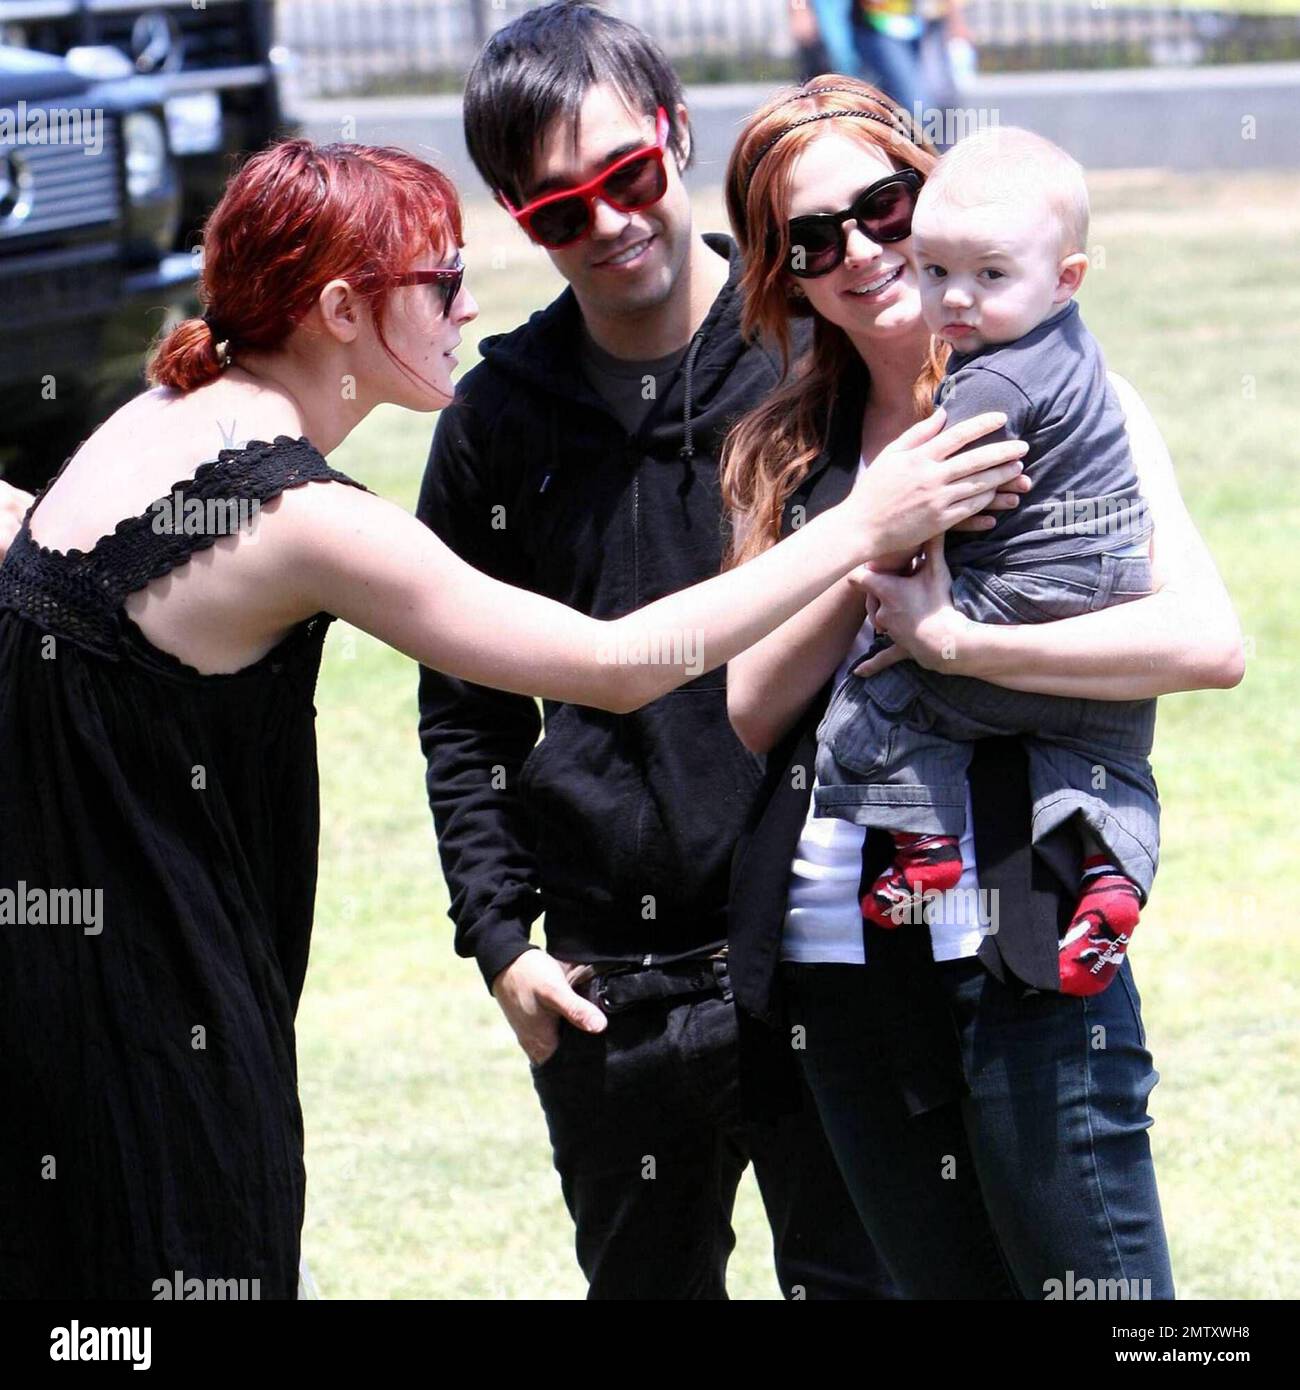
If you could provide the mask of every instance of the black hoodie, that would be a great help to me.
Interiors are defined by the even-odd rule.
[[[761,780],[763,761],[744,750],[727,723],[724,671],[703,676],[628,716],[545,701],[545,738],[535,701],[486,689],[421,668],[420,735],[459,954],[476,956],[487,984],[528,946],[530,924],[544,911],[548,949],[568,960],[661,963],[715,949],[725,941],[729,861]],[[581,373],[579,306],[570,289],[516,331],[484,340],[482,358],[439,421],[418,504],[420,519],[478,569],[601,618],[615,618],[720,571],[722,537],[717,461],[732,422],[762,400],[781,378],[779,355],[740,338],[739,257],[728,237],[708,236],[709,246],[730,258],[730,275],[674,376],[635,434],[628,435]]]

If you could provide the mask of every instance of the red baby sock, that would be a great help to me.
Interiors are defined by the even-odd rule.
[[[862,915],[877,926],[892,929],[912,921],[921,920],[920,901],[924,894],[947,891],[957,886],[962,872],[962,862],[957,837],[898,833],[893,836],[896,846],[894,861],[876,880],[861,902]]]
[[[1140,915],[1140,894],[1136,885],[1118,871],[1105,855],[1096,855],[1084,859],[1080,898],[1070,925],[1061,939],[1059,960],[1062,994],[1087,996],[1099,993],[1107,987],[1121,966]]]

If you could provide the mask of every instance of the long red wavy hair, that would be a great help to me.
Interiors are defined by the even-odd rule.
[[[777,93],[747,120],[732,153],[726,175],[725,194],[730,221],[744,259],[742,333],[767,337],[778,345],[789,367],[790,318],[813,312],[793,291],[796,282],[788,271],[789,249],[790,170],[803,149],[829,129],[885,154],[898,167],[913,167],[926,176],[938,160],[937,150],[917,136],[911,118],[877,89],[856,79],[829,74]],[[733,426],[723,449],[721,487],[733,524],[727,562],[731,566],[751,558],[779,540],[784,505],[825,445],[828,427],[843,381],[867,370],[844,330],[815,315],[812,346],[795,363],[784,384]],[[928,361],[913,390],[918,419],[930,413],[932,397],[941,377],[948,350],[932,342]],[[779,131],[804,118],[835,109],[875,117],[814,120],[777,138]]]
[[[217,343],[225,342],[231,358],[242,348],[273,351],[287,339],[331,279],[344,279],[370,305],[380,342],[391,355],[383,333],[383,310],[397,276],[431,245],[464,244],[459,196],[449,178],[431,165],[399,149],[352,144],[317,145],[307,139],[289,139],[251,156],[231,179],[204,227],[199,295],[206,316],[183,321],[164,335],[153,351],[147,371],[149,383],[189,391],[217,378],[225,364]]]

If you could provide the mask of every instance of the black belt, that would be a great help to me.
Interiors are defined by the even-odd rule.
[[[618,966],[596,972],[584,982],[574,985],[575,990],[610,1015],[643,1003],[717,993],[728,1003],[733,998],[725,950],[716,956],[656,966]]]

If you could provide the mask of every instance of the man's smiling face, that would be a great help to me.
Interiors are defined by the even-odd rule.
[[[548,253],[555,267],[572,286],[584,308],[613,316],[638,313],[656,307],[669,298],[688,258],[691,238],[691,207],[670,146],[663,156],[668,188],[662,200],[639,212],[626,213],[597,198],[594,222],[587,237]],[[546,131],[523,195],[525,202],[590,181],[620,157],[655,143],[655,116],[631,109],[620,91],[609,84],[597,84],[586,93],[575,124],[558,117]]]

